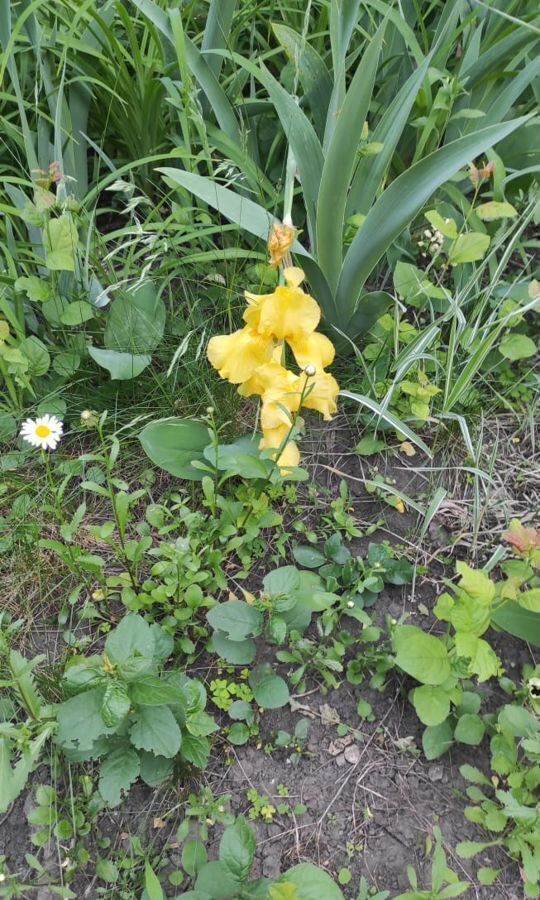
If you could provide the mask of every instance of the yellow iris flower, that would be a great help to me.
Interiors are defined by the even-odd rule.
[[[209,342],[207,352],[209,361],[218,371],[221,377],[235,384],[241,384],[251,377],[256,370],[271,359],[274,346],[271,337],[260,335],[249,327],[245,327],[228,335],[221,335],[212,337]]]
[[[241,396],[257,395],[261,397],[261,426],[263,434],[259,447],[272,451],[280,470],[298,466],[300,460],[299,449],[294,441],[288,441],[279,454],[279,449],[287,439],[301,406],[319,411],[327,421],[337,409],[338,382],[325,369],[334,359],[335,351],[331,341],[325,335],[315,332],[320,319],[320,309],[315,300],[300,288],[305,273],[299,268],[289,267],[284,270],[285,284],[277,287],[271,294],[259,295],[245,292],[248,306],[244,313],[245,327],[229,335],[214,336],[208,344],[208,358],[221,377],[237,385]],[[295,374],[283,366],[285,342],[289,345],[299,367],[305,370],[300,374]]]
[[[260,334],[273,335],[278,341],[306,337],[314,332],[320,320],[320,309],[316,301],[299,287],[304,276],[303,270],[291,266],[283,272],[287,284],[278,286],[272,294],[256,295],[248,292],[244,293],[249,303],[243,317],[247,324]]]

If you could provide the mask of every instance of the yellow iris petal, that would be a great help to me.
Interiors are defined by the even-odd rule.
[[[246,382],[238,389],[242,396],[249,396],[253,394],[263,395],[270,390],[285,394],[291,392],[296,392],[302,389],[298,387],[299,381],[298,377],[281,365],[278,361],[273,360],[260,366]]]
[[[322,372],[314,377],[309,384],[311,389],[304,398],[303,405],[307,408],[316,410],[322,414],[325,420],[330,420],[332,416],[337,410],[337,397],[339,390],[339,385],[333,376],[326,372]]]
[[[300,267],[296,267],[288,267],[283,270],[284,278],[287,284],[297,288],[301,284],[305,277],[304,271]]]
[[[259,445],[260,449],[266,449],[278,451],[290,430],[287,426],[283,425],[273,429],[267,429],[263,431],[263,435]],[[277,461],[280,468],[288,468],[298,466],[300,462],[300,453],[297,444],[293,441],[289,441],[283,449]]]
[[[248,326],[229,335],[221,335],[212,337],[209,342],[207,352],[208,358],[213,367],[219,371],[220,376],[234,384],[240,384],[250,378],[256,370],[271,358],[273,349],[273,342],[269,338],[252,331]]]
[[[309,365],[313,365],[318,373],[333,362],[335,354],[335,349],[331,341],[324,335],[318,332],[315,332],[309,335],[290,338],[288,341],[297,363],[302,369]]]
[[[277,461],[277,463],[281,470],[293,467],[297,467],[300,463],[300,452],[297,444],[293,441],[289,441],[280,455]]]

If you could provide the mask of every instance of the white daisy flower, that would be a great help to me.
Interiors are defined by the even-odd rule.
[[[20,435],[24,441],[35,447],[54,450],[62,436],[63,432],[63,423],[54,415],[47,414],[36,419],[28,419],[24,421],[21,428]]]

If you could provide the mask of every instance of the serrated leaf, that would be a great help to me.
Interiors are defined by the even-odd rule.
[[[130,748],[122,747],[109,754],[101,763],[99,785],[99,791],[104,800],[112,807],[117,806],[121,801],[122,792],[128,793],[130,787],[138,778],[140,771],[140,762],[138,754]]]
[[[179,752],[182,742],[182,734],[171,710],[165,706],[158,707],[140,707],[134,717],[133,723],[130,729],[130,737],[133,745],[139,749],[148,751],[167,758],[172,758]]]
[[[57,718],[58,726],[56,737],[58,744],[65,749],[90,750],[97,739],[102,736],[114,733],[115,729],[106,725],[101,714],[102,703],[105,692],[104,688],[97,687],[71,698],[57,706]]]

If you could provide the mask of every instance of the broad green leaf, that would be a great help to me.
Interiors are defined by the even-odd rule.
[[[506,603],[493,614],[492,620],[492,624],[498,628],[535,646],[540,648],[540,616],[536,613],[521,607],[516,603],[511,601]]]
[[[418,267],[410,263],[398,261],[395,268],[393,278],[394,286],[399,295],[408,302],[416,305],[423,301],[425,302],[428,298],[443,299],[447,299],[448,293],[443,289],[433,284]]]
[[[272,470],[271,462],[261,458],[258,445],[260,437],[243,436],[237,439],[234,443],[225,445],[219,444],[217,448],[212,445],[207,446],[203,453],[205,459],[214,467],[231,475],[239,475],[246,479],[255,479],[268,477]]]
[[[478,232],[467,232],[469,233],[459,235],[452,245],[449,251],[448,258],[451,265],[456,265],[481,260],[489,248],[490,240],[489,235]]]
[[[107,685],[103,699],[101,710],[102,717],[106,725],[117,728],[128,713],[130,709],[130,702],[125,684],[120,681],[116,682],[111,680]]]
[[[333,292],[338,284],[342,263],[344,221],[349,187],[357,159],[357,152],[369,107],[386,26],[384,21],[371,41],[357,68],[343,103],[341,104],[323,165],[318,196],[316,218],[316,253],[318,262]]]
[[[282,595],[288,596],[295,593],[300,586],[300,574],[298,570],[295,566],[284,566],[267,573],[263,580],[263,586],[265,593],[272,597],[276,597]]]
[[[522,737],[537,733],[539,729],[538,721],[533,714],[523,707],[515,704],[505,704],[499,712],[498,721],[503,728],[510,730],[514,737]]]
[[[449,749],[453,742],[453,729],[449,721],[447,720],[436,726],[428,726],[423,733],[422,742],[424,753],[428,760],[432,760],[440,757]]]
[[[100,736],[113,734],[116,728],[107,726],[103,720],[101,713],[102,703],[105,692],[104,688],[97,687],[69,699],[58,705],[57,710],[57,717],[58,727],[55,739],[61,748],[85,751],[90,750]]]
[[[488,642],[477,636],[471,633],[463,632],[457,632],[455,636],[455,647],[458,655],[469,659],[471,672],[478,676],[479,681],[485,681],[492,677],[500,674],[500,664],[496,654]]]
[[[426,218],[431,225],[445,236],[451,239],[454,239],[458,237],[457,226],[455,220],[449,217],[445,218],[436,210],[428,210],[425,214]]]
[[[540,588],[535,588],[518,593],[516,598],[519,606],[526,610],[536,613],[540,613]]]
[[[491,867],[483,867],[478,868],[477,874],[477,878],[480,884],[483,885],[489,886],[493,884],[498,876],[502,870]]]
[[[298,545],[293,548],[293,555],[295,560],[302,566],[309,569],[313,569],[318,568],[326,562],[326,558],[320,551],[313,547],[308,545]]]
[[[137,780],[140,770],[140,762],[138,754],[131,748],[125,746],[111,752],[101,763],[99,783],[99,792],[108,805],[112,807],[116,806],[121,802],[122,792],[127,793],[133,783]]]
[[[15,281],[14,286],[15,290],[24,292],[31,302],[44,302],[50,299],[51,295],[51,285],[45,280],[36,276],[30,276],[28,277],[20,277]]]
[[[75,253],[78,243],[78,233],[75,224],[68,215],[64,214],[57,218],[50,219],[43,232],[43,239],[46,252],[45,263],[50,270],[75,272]]]
[[[516,209],[508,202],[489,201],[489,202],[484,203],[475,208],[475,212],[482,221],[490,221],[502,218],[514,218],[518,214]]]
[[[61,352],[53,358],[52,369],[64,378],[69,378],[76,372],[79,367],[81,362],[81,358],[80,354],[74,351],[64,351],[66,352]]]
[[[459,770],[461,775],[468,781],[474,784],[488,786],[492,784],[485,774],[475,767],[469,764],[463,764]]]
[[[455,728],[454,735],[455,740],[468,745],[476,745],[480,744],[485,733],[485,726],[483,721],[480,716],[473,714],[464,714],[459,718]]]
[[[228,900],[238,895],[241,882],[229,869],[226,864],[220,861],[212,861],[204,865],[198,874],[195,886],[195,893],[207,894],[211,900]]]
[[[107,324],[104,335],[104,344],[107,349],[134,354],[150,354],[156,349],[163,337],[166,315],[165,305],[158,296],[152,284],[146,281],[131,292],[120,296],[113,301],[107,319]]]
[[[138,355],[99,348],[89,345],[88,350],[89,355],[93,358],[96,363],[109,371],[112,379],[123,380],[128,380],[137,377],[151,362],[151,355]]]
[[[526,335],[517,332],[513,332],[505,336],[500,343],[498,348],[501,354],[506,358],[512,361],[528,358],[535,355],[537,351],[537,347],[534,341]]]
[[[173,760],[145,751],[139,752],[141,766],[140,771],[140,776],[145,783],[151,787],[156,787],[163,783],[165,780],[171,776],[174,768]],[[182,745],[182,755],[185,755],[183,743]]]
[[[182,738],[181,757],[200,769],[205,769],[208,764],[208,760],[210,753],[210,744],[207,737],[197,736],[185,733]]]
[[[288,883],[283,883],[270,885],[268,895],[270,900],[295,900],[297,893],[297,885],[292,882]]]
[[[231,641],[243,641],[247,638],[260,634],[263,621],[262,613],[251,605],[242,600],[229,600],[218,604],[207,613],[207,619],[212,628],[225,633]]]
[[[185,706],[185,697],[178,685],[163,678],[156,675],[143,675],[129,685],[129,695],[131,700],[134,704],[146,706],[177,705]]]
[[[374,435],[368,434],[363,436],[354,449],[356,453],[362,456],[371,456],[381,451],[386,447],[386,443],[384,440],[376,438]]]
[[[448,718],[450,710],[450,701],[448,692],[441,687],[428,684],[423,685],[414,689],[412,693],[412,701],[419,719],[424,725],[431,726],[439,725]]]
[[[415,626],[405,625],[396,628],[393,638],[393,644],[396,655],[396,664],[405,672],[424,684],[441,685],[450,675],[450,663],[448,657],[448,651],[440,639],[423,631]]]
[[[344,895],[327,872],[309,863],[301,863],[289,869],[277,880],[276,884],[295,884],[298,891],[293,895],[295,900],[340,900],[344,900]]]
[[[119,877],[119,871],[116,865],[110,860],[99,857],[97,858],[95,869],[97,877],[108,883],[115,883]]]
[[[481,570],[475,570],[470,567],[463,561],[456,562],[456,570],[460,577],[458,584],[459,588],[463,590],[473,598],[486,605],[490,604],[493,600],[495,596],[495,586],[485,571]]]
[[[254,668],[249,674],[248,681],[253,693],[255,700],[259,706],[269,709],[275,709],[283,706],[289,701],[289,689],[284,679],[274,673],[269,663],[262,663]]]
[[[345,258],[336,296],[338,323],[342,329],[346,329],[357,307],[364,284],[378,262],[392,243],[415,217],[435,190],[473,158],[499,141],[528,121],[528,117],[522,117],[477,131],[444,146],[414,165],[393,181],[376,202],[350,246]]]
[[[131,656],[138,655],[152,660],[155,645],[154,638],[149,624],[143,617],[136,614],[130,613],[122,618],[118,625],[107,637],[105,644],[105,653],[113,663],[125,663]]]
[[[254,835],[252,830],[243,816],[238,816],[234,824],[226,828],[221,839],[219,849],[219,859],[239,881],[244,882],[250,873],[253,862],[256,847]]]
[[[204,476],[204,472],[193,467],[191,463],[196,460],[202,461],[204,448],[209,444],[210,438],[207,427],[203,423],[193,420],[172,417],[155,421],[145,426],[138,436],[144,451],[153,463],[178,478],[189,480],[201,480]]]
[[[30,376],[38,377],[43,375],[48,371],[50,364],[50,356],[47,348],[41,340],[34,335],[31,335],[20,342],[19,349],[29,361],[28,372]]]
[[[0,410],[0,441],[8,441],[17,433],[17,421],[13,415],[9,412]]]
[[[133,723],[130,729],[130,737],[133,744],[136,748],[154,753],[157,756],[172,758],[179,752],[182,742],[182,736],[178,725],[170,709],[164,705],[159,707],[140,707],[135,714]]]
[[[61,323],[67,326],[78,326],[95,317],[96,312],[96,308],[85,301],[73,301],[67,306],[59,316]]]
[[[189,876],[196,876],[207,860],[207,853],[204,845],[199,839],[187,840],[182,849],[182,866]]]
[[[256,653],[256,646],[254,641],[250,638],[240,641],[232,641],[223,631],[215,630],[211,639],[214,650],[218,656],[235,665],[246,665],[254,660]]]
[[[242,722],[236,722],[228,729],[227,738],[230,743],[236,746],[243,746],[248,742],[250,735],[249,727]]]
[[[459,856],[464,859],[471,859],[479,853],[486,849],[486,848],[498,843],[497,841],[491,842],[484,842],[464,841],[458,843],[456,846],[456,851]]]

